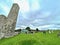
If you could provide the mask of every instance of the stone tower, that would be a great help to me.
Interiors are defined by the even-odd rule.
[[[9,36],[7,37],[12,36],[14,35],[14,31],[16,26],[17,16],[18,16],[19,8],[18,4],[14,3],[9,13],[7,18],[6,29],[6,35],[5,33],[6,36],[5,37]]]
[[[8,38],[9,37],[14,36],[15,32],[14,30],[15,30],[17,18],[19,10],[19,8],[18,4],[14,3],[8,15],[8,17],[3,16],[5,15],[0,15],[0,38],[4,37]]]

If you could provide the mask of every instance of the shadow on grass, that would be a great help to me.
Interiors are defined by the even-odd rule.
[[[39,43],[35,40],[23,40],[21,43],[21,45],[33,45]]]

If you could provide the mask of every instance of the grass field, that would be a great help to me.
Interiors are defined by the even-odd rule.
[[[7,38],[4,39],[4,38],[0,40],[0,45],[60,45],[60,37],[57,37],[57,32],[55,30],[55,32],[50,34],[48,33],[44,34],[41,32],[33,34],[20,34],[10,38],[5,39]]]

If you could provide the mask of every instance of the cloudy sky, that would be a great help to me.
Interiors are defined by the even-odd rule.
[[[37,28],[45,30],[43,29],[60,29],[60,0],[0,0],[0,14],[2,14],[6,16],[8,16],[8,14],[10,10],[13,3],[18,3],[18,4],[20,7],[20,9],[17,21],[16,25],[16,29],[19,28],[26,28],[28,26],[32,28],[33,29]]]

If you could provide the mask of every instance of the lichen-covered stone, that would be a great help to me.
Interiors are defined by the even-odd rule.
[[[0,38],[4,37],[8,38],[9,37],[14,36],[15,32],[14,30],[16,26],[17,16],[18,16],[19,8],[18,4],[14,3],[8,15],[8,17],[3,16],[5,15],[0,15]]]

